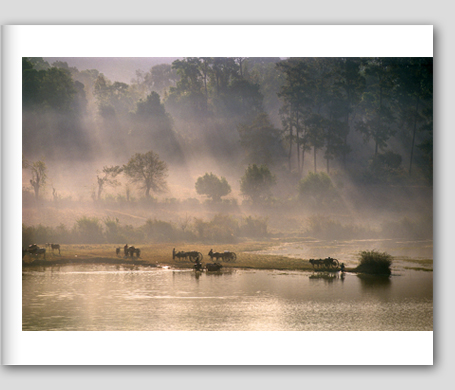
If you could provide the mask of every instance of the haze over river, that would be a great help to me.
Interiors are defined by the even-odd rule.
[[[346,331],[433,331],[433,272],[401,268],[394,270],[391,277],[363,276],[347,273],[318,273],[298,271],[287,271],[228,269],[218,273],[197,273],[192,270],[178,270],[140,266],[90,265],[66,265],[42,268],[32,267],[23,270],[23,330],[88,331],[192,331],[222,330],[241,331]]]

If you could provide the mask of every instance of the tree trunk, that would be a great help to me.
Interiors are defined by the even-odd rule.
[[[38,180],[30,180],[30,182],[34,190],[35,194],[35,199],[38,200],[39,196],[39,191],[40,187],[39,182],[39,178],[36,179]]]
[[[298,114],[297,113],[296,124],[296,138],[297,156],[297,162],[298,174],[299,178],[301,177],[300,166],[300,147],[299,130],[299,126],[298,119],[299,121]]]
[[[346,165],[347,149],[347,141],[349,130],[349,104],[348,107],[348,111],[346,115],[346,132],[344,138],[344,142],[343,159],[343,163],[344,169],[346,169]]]
[[[317,150],[315,146],[314,147],[314,171],[316,174],[316,152]]]
[[[37,186],[34,186],[35,198],[37,201],[39,198],[39,185],[35,185]]]
[[[417,125],[418,108],[419,104],[419,97],[417,96],[416,106],[415,113],[414,123],[413,130],[413,135],[411,149],[410,161],[409,174],[411,177],[412,167],[413,157],[413,153],[415,141]]]
[[[302,150],[302,157],[301,170],[301,174],[303,174],[304,165],[305,149],[305,145],[303,145]]]
[[[378,152],[378,138],[381,132],[382,122],[382,87],[381,85],[380,90],[379,107],[378,124],[378,128],[375,139],[376,143],[375,148],[375,156],[377,156]]]
[[[288,158],[289,164],[289,171],[291,172],[292,167],[291,165],[292,147],[292,140],[293,132],[292,125],[290,122],[290,126],[289,141],[290,145]]]

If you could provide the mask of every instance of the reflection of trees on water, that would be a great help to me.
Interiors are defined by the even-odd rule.
[[[391,286],[391,279],[389,275],[375,275],[359,274],[356,276],[360,279],[362,288],[390,288]]]

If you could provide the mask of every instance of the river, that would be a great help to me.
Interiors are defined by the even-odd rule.
[[[260,331],[433,331],[433,272],[400,268],[389,277],[362,276],[349,273],[321,273],[290,271],[228,269],[217,273],[197,273],[192,270],[132,266],[98,265],[69,265],[40,268],[29,267],[23,270],[22,283],[23,292],[22,327],[24,331]]]

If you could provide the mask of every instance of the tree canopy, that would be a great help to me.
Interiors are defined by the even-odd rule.
[[[274,169],[285,169],[298,180],[310,171],[342,169],[354,179],[362,176],[361,172],[369,169],[371,156],[390,152],[400,154],[409,171],[417,180],[432,179],[433,101],[433,58],[300,58],[186,57],[168,63],[155,65],[147,71],[138,69],[130,82],[111,80],[97,69],[79,70],[62,60],[50,64],[42,58],[22,58],[23,148],[27,158],[35,160],[44,154],[48,162],[62,157],[66,159],[97,158],[100,150],[113,161],[118,158],[128,158],[135,152],[144,153],[151,148],[170,164],[182,164],[201,155],[215,158],[223,164],[235,162],[235,169],[244,170],[244,164],[264,164]]]
[[[131,182],[139,185],[139,188],[145,191],[145,196],[150,198],[150,190],[157,192],[164,192],[167,188],[166,180],[168,168],[165,162],[159,159],[159,156],[152,151],[150,151],[144,154],[136,153],[130,158],[127,164],[123,166],[124,173],[129,177]]]
[[[266,165],[259,165],[253,164],[248,166],[244,174],[240,180],[240,189],[243,196],[249,198],[254,204],[262,202],[269,197],[272,186],[276,184],[276,180],[274,176]]]
[[[214,201],[220,201],[222,196],[228,195],[231,191],[231,188],[226,179],[223,177],[220,178],[212,173],[206,173],[205,175],[198,178],[195,184],[196,192],[201,195],[205,195],[210,198]]]

